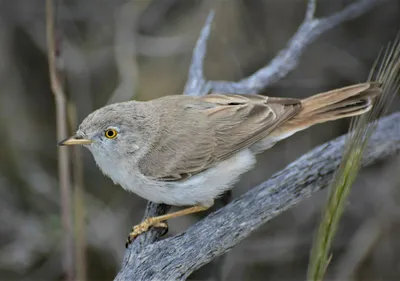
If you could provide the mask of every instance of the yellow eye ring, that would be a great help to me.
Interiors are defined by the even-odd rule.
[[[118,134],[117,130],[113,129],[107,129],[105,132],[105,137],[109,139],[112,139],[116,138],[116,137]]]

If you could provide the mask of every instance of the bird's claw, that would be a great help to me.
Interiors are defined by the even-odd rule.
[[[150,227],[161,228],[164,230],[161,234],[161,236],[165,235],[168,231],[168,227],[167,223],[163,222],[156,222],[152,221],[152,218],[148,218],[138,225],[134,226],[131,233],[129,233],[129,235],[125,245],[127,247],[126,248],[141,234],[148,231]]]

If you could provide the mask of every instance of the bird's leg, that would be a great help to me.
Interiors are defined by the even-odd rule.
[[[151,217],[146,219],[141,223],[137,225],[132,228],[132,232],[130,233],[128,238],[127,245],[131,243],[136,237],[145,232],[149,230],[150,227],[153,227],[168,228],[167,224],[164,222],[167,220],[178,217],[198,212],[206,210],[211,207],[209,206],[204,206],[198,205],[168,214],[163,215],[155,217]]]

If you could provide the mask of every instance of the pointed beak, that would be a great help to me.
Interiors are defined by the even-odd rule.
[[[85,139],[79,136],[74,136],[67,138],[63,140],[58,143],[58,146],[75,145],[84,145],[93,143],[93,141],[89,139]]]

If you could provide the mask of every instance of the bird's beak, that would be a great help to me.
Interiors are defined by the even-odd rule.
[[[63,140],[58,143],[58,146],[75,145],[82,145],[89,144],[93,143],[93,141],[89,139],[85,139],[81,137],[77,136],[74,136],[67,138]]]

